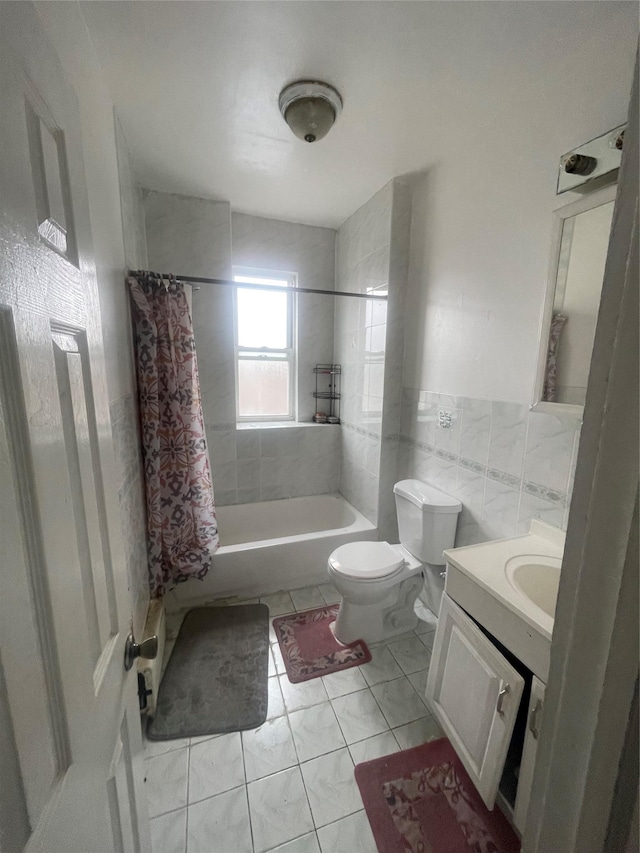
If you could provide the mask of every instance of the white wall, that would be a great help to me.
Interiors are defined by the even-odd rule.
[[[335,290],[335,245],[336,233],[333,229],[310,226],[233,212],[232,217],[232,254],[234,266],[272,269],[298,273],[298,287],[328,290]],[[314,364],[332,362],[333,345],[334,299],[318,295],[300,294],[297,298],[297,409],[299,422],[310,421],[317,408],[311,392],[315,389]]]
[[[601,18],[590,25],[587,20],[569,37],[540,43],[535,63],[528,54],[509,62],[510,86],[500,85],[500,99],[492,97],[491,77],[487,76],[486,99],[468,104],[466,112],[457,116],[435,114],[432,142],[438,150],[433,167],[416,181],[413,206],[411,260],[406,316],[405,386],[441,393],[524,403],[530,399],[537,353],[538,324],[546,280],[551,238],[551,210],[572,200],[571,194],[555,197],[559,155],[625,121],[637,38],[637,13],[616,6],[604,27]],[[464,91],[464,80],[456,81],[458,91]]]

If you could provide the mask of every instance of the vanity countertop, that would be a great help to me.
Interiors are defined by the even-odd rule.
[[[550,641],[553,629],[554,618],[551,614],[555,609],[555,601],[565,540],[565,532],[535,519],[526,535],[451,549],[444,552],[448,565],[458,570],[496,599],[544,639]],[[537,579],[533,579],[530,584],[534,594],[540,593],[547,612],[533,600],[513,578],[517,577],[513,569],[525,570],[529,567],[542,570],[548,566],[551,579],[541,577],[540,590],[536,589]]]

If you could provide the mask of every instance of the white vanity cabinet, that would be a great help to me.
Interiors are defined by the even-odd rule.
[[[537,731],[540,721],[544,685],[497,642],[493,642],[468,613],[445,592],[442,601],[427,683],[426,696],[432,712],[455,749],[475,786],[489,809],[493,808],[498,797],[519,831],[523,831],[527,811],[537,747]],[[507,796],[500,796],[501,779],[508,792]],[[529,708],[520,707],[523,701],[527,702]],[[490,626],[483,626],[490,633]]]

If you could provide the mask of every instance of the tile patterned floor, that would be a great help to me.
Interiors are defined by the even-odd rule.
[[[288,681],[274,632],[270,629],[269,697],[268,719],[260,728],[246,732],[145,744],[146,781],[154,853],[335,853],[377,853],[353,773],[353,765],[443,736],[423,701],[423,697],[437,619],[427,609],[418,604],[419,625],[415,631],[372,646],[372,661],[368,664],[295,685]],[[283,592],[258,599],[270,607],[270,618],[339,600],[330,583],[315,587]],[[168,621],[166,661],[176,638],[182,614],[172,614]]]

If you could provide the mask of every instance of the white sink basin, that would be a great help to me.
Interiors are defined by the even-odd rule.
[[[565,537],[564,532],[534,519],[530,533],[521,536],[452,549],[445,552],[447,567],[445,592],[494,637],[509,649],[545,683],[548,676],[550,649]]]
[[[508,579],[514,589],[524,595],[535,605],[550,617],[554,618],[560,578],[561,559],[546,555],[519,555],[508,560],[505,566],[505,571]]]

